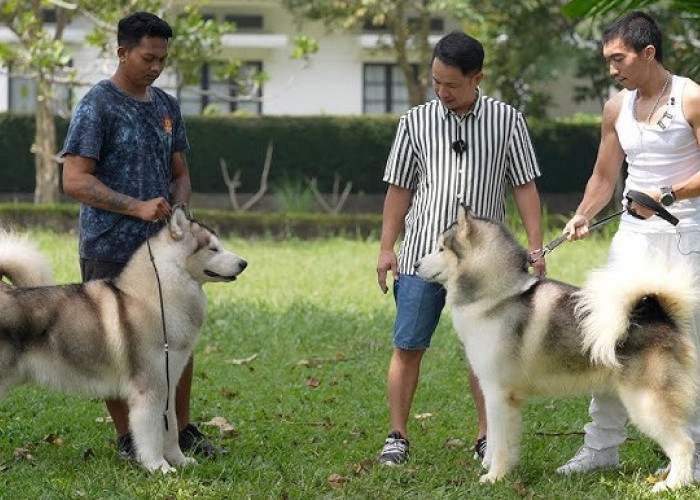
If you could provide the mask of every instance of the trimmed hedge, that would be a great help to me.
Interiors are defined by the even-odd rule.
[[[379,238],[381,230],[381,214],[337,214],[299,213],[240,213],[228,211],[199,209],[195,208],[192,215],[222,236],[235,235],[241,237],[267,237],[278,239],[294,237],[304,239],[339,236],[353,238]],[[0,229],[11,228],[22,230],[38,227],[63,232],[78,230],[79,203],[70,203],[51,205],[36,205],[28,203],[0,203]]]
[[[187,117],[186,121],[191,145],[190,163],[193,191],[205,193],[227,193],[220,169],[220,159],[225,160],[231,176],[240,169],[240,192],[254,192],[258,189],[268,141],[273,140],[274,152],[268,181],[272,188],[306,178],[317,178],[320,191],[331,192],[335,173],[341,176],[341,189],[347,181],[352,181],[354,193],[384,193],[387,189],[381,178],[396,128],[397,116],[372,116],[350,117],[322,116],[299,117],[289,116],[262,116],[258,117]],[[538,184],[543,193],[582,192],[596,157],[599,138],[599,125],[533,121],[530,125],[532,139],[544,174]],[[33,116],[0,114],[0,192],[34,192],[34,161],[30,151],[35,131]],[[57,138],[60,149],[67,129],[67,121],[57,117]]]

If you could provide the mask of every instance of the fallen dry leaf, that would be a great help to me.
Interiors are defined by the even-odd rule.
[[[251,363],[254,360],[258,357],[258,354],[254,354],[245,358],[237,359],[233,359],[226,361],[227,364],[238,365],[243,365]]]
[[[332,358],[317,358],[303,359],[296,363],[300,366],[304,366],[312,368],[321,366],[325,363],[338,362],[347,361],[345,354],[341,352],[335,352]]]
[[[209,422],[206,422],[202,425],[206,425],[218,427],[221,434],[225,436],[231,436],[235,435],[237,431],[233,425],[228,422],[225,418],[220,416],[217,416],[212,418]]]
[[[206,354],[215,353],[221,352],[219,345],[215,344],[207,344],[204,350],[205,355]]]
[[[233,398],[238,396],[238,394],[236,391],[225,388],[221,388],[219,392],[222,397],[229,399],[233,399]]]
[[[366,474],[370,473],[372,467],[375,465],[376,461],[377,460],[369,458],[364,460],[355,466],[354,469],[355,474]]]
[[[16,458],[20,459],[25,460],[31,463],[35,463],[36,462],[36,458],[32,455],[30,454],[28,449],[20,447],[21,448],[15,448],[13,454]]]
[[[329,484],[332,488],[338,488],[349,481],[349,478],[346,477],[336,473],[334,473],[329,476],[327,480]]]
[[[456,448],[457,447],[462,447],[464,446],[464,442],[460,439],[455,438],[453,439],[448,439],[445,444],[445,446],[450,447]]]
[[[319,387],[321,384],[321,380],[315,377],[310,377],[306,379],[306,384],[308,387],[315,388]]]
[[[414,417],[415,419],[420,420],[426,420],[429,418],[433,417],[433,414],[431,413],[423,413],[419,414],[416,414]]]
[[[48,434],[44,439],[44,441],[50,444],[52,444],[56,446],[63,446],[65,445],[65,441],[62,437],[52,434]]]

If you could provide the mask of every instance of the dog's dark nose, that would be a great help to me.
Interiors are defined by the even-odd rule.
[[[418,262],[415,262],[413,266],[416,271],[418,269],[420,265],[420,261],[416,261]]]
[[[241,270],[242,271],[246,268],[248,264],[247,261],[243,260],[242,260],[240,264]]]

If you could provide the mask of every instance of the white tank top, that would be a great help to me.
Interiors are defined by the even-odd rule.
[[[625,192],[630,189],[649,192],[670,185],[685,181],[700,170],[700,149],[691,127],[684,117],[682,110],[682,92],[688,78],[673,76],[668,100],[662,108],[665,112],[661,119],[651,124],[637,122],[634,117],[633,108],[638,91],[627,91],[623,97],[622,107],[615,124],[615,128],[628,165],[628,173],[625,184]],[[624,212],[620,227],[639,232],[655,232],[696,231],[700,230],[700,197],[675,202],[668,210],[681,220],[676,228],[656,215],[644,221],[637,219]]]

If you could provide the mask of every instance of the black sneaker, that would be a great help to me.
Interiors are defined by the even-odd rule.
[[[486,436],[477,439],[476,443],[474,447],[474,460],[483,460],[485,456],[486,448]]]
[[[116,445],[120,458],[125,460],[136,461],[136,453],[133,442],[132,437],[130,433],[122,436],[118,436],[116,440]]]
[[[378,460],[380,464],[390,466],[400,465],[408,461],[409,457],[409,441],[405,438],[397,431],[392,431],[385,440],[385,444],[382,450]]]
[[[215,445],[199,431],[197,427],[190,423],[184,429],[179,432],[179,446],[183,452],[190,452],[210,458],[227,453],[226,449],[219,447]]]

